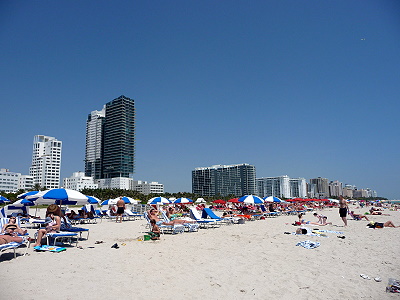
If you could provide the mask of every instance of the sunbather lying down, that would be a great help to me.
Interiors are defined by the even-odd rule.
[[[16,242],[21,243],[23,240],[23,238],[21,237],[9,235],[0,235],[0,245],[5,244],[7,244],[11,242]]]
[[[395,226],[392,221],[388,220],[390,221],[384,222],[386,223],[373,222],[371,221],[367,226],[371,228],[380,228],[389,227],[396,228],[400,227],[400,226]]]
[[[348,214],[352,217],[354,218],[352,219],[359,220],[360,220],[364,218],[365,219],[368,221],[370,220],[367,217],[367,216],[359,214],[355,214],[354,211],[352,211]]]
[[[148,216],[150,220],[155,220],[157,225],[172,225],[181,224],[196,223],[196,221],[192,220],[175,219],[170,221],[171,222],[165,222],[159,219],[158,214],[158,210],[157,210],[153,208],[148,211]]]

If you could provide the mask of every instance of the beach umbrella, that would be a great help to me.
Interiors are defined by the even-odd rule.
[[[36,204],[53,204],[62,205],[60,204],[67,205],[78,205],[85,204],[89,203],[89,198],[83,194],[77,191],[68,189],[52,189],[43,191],[33,195],[27,196],[24,198],[32,201]]]
[[[212,201],[213,203],[220,204],[226,204],[226,201],[221,199],[216,200]]]
[[[89,204],[99,204],[100,202],[101,201],[97,198],[93,196],[88,196],[87,195]]]
[[[277,203],[286,202],[284,201],[279,198],[272,196],[267,197],[263,198],[265,202],[275,202]]]
[[[193,203],[193,200],[192,200],[188,198],[179,198],[173,201],[174,204],[189,204]]]
[[[123,200],[125,204],[137,204],[138,202],[138,201],[130,197],[123,196],[122,199]],[[116,197],[118,198],[112,199],[116,202],[114,203],[112,204],[114,204],[118,203],[117,202],[120,198],[121,197]]]
[[[40,192],[38,191],[28,191],[30,192],[26,192],[18,195],[17,198],[20,199],[24,199],[28,196],[34,195]]]
[[[241,203],[256,204],[260,204],[264,203],[264,200],[261,198],[257,196],[253,195],[247,195],[238,199],[239,202]]]
[[[105,200],[100,204],[103,205],[107,205],[116,204],[116,201],[113,201],[116,199],[107,199],[109,200]]]
[[[239,198],[233,198],[229,200],[226,202],[236,203],[240,203],[239,200]]]
[[[154,197],[150,199],[149,199],[147,203],[147,204],[151,205],[158,204],[170,204],[171,202],[167,198],[161,197]]]
[[[11,202],[9,201],[11,200],[9,200],[3,196],[0,196],[0,204],[3,204]]]
[[[199,198],[194,202],[197,203],[205,203],[207,202],[203,199],[205,198]]]
[[[26,199],[20,199],[13,203],[14,206],[34,206],[35,204],[34,202]]]

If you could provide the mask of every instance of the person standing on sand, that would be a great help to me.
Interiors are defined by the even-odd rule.
[[[118,199],[116,206],[117,204],[116,221],[117,223],[118,221],[119,218],[119,223],[122,223],[122,216],[124,212],[125,208],[125,203],[121,195],[119,201]]]
[[[348,206],[346,200],[342,197],[344,196],[339,196],[339,214],[343,221],[345,226],[347,226],[347,218]]]

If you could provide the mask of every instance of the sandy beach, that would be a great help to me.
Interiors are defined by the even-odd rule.
[[[162,236],[160,241],[136,241],[145,230],[146,220],[125,221],[121,224],[104,219],[101,223],[80,225],[90,229],[89,240],[78,241],[82,248],[66,246],[67,250],[59,253],[35,252],[32,248],[28,249],[28,255],[24,256],[25,248],[17,249],[18,257],[14,260],[12,251],[4,252],[0,259],[1,299],[107,299],[115,297],[121,299],[331,299],[398,299],[399,295],[384,292],[389,278],[400,279],[400,228],[368,229],[366,221],[349,220],[349,227],[343,227],[337,208],[322,211],[337,226],[309,227],[340,232],[344,234],[326,233],[327,237],[291,235],[283,232],[294,232],[297,227],[290,225],[296,220],[296,216],[282,216],[212,229],[202,229],[198,232]],[[392,220],[395,225],[400,225],[400,211],[384,211],[391,216],[371,216],[371,220],[381,222]],[[304,240],[319,242],[320,246],[314,249],[308,249],[295,245]],[[305,220],[315,221],[311,213],[306,213]],[[371,280],[361,278],[360,274],[367,274]],[[119,243],[120,249],[110,248],[115,243]],[[373,281],[375,277],[382,277],[382,282]],[[35,229],[29,229],[30,235],[34,235]],[[346,239],[339,239],[337,235],[344,235]],[[355,209],[357,214],[366,210]],[[95,244],[96,240],[105,243]]]

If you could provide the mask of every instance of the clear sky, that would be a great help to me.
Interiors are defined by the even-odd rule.
[[[317,0],[233,1],[173,1],[61,1],[0,1],[0,66],[1,132],[0,167],[28,175],[31,160],[33,136],[39,134],[53,136],[63,141],[62,178],[71,176],[73,171],[84,171],[85,129],[87,115],[120,95],[135,99],[137,113],[136,124],[136,179],[163,182],[166,192],[191,191],[191,172],[194,168],[222,164],[250,163],[256,166],[257,177],[281,176],[312,178],[321,177],[376,190],[380,196],[399,200],[400,164],[399,154],[400,70],[400,1],[358,0],[325,1]]]

